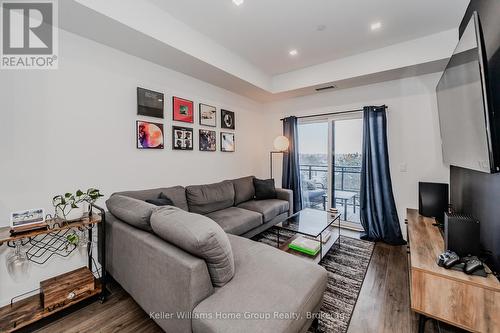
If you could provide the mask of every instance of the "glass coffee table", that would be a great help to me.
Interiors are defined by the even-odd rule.
[[[319,253],[314,256],[304,255],[315,259],[315,261],[320,261],[323,257],[331,248],[337,239],[339,239],[338,245],[340,249],[340,221],[341,214],[332,215],[330,212],[308,208],[306,208],[292,215],[286,220],[276,225],[277,233],[277,246],[284,251],[296,254],[302,254],[289,248],[288,245],[296,238],[300,235],[307,236],[318,240],[321,244]],[[323,243],[323,233],[333,225],[335,222],[335,227],[338,227],[338,234],[336,238],[332,233],[329,240]],[[280,246],[280,232],[283,230],[289,231],[297,234]]]

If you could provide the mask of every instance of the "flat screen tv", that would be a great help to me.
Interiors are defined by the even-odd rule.
[[[495,161],[497,159],[495,152],[498,151],[499,145],[495,140],[493,117],[488,102],[488,88],[485,68],[486,64],[485,56],[482,45],[481,33],[477,13],[473,14],[436,88],[437,93],[440,128],[444,163],[464,168],[490,173],[500,172],[500,164]]]

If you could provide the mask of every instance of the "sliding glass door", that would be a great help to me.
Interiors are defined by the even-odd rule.
[[[320,121],[312,121],[300,123],[298,127],[299,154],[299,158],[303,203],[303,207],[307,207],[326,210],[327,208],[330,179],[329,163],[330,159],[328,139],[330,130],[328,121],[322,120]]]
[[[359,204],[361,173],[362,151],[362,130],[363,122],[360,114],[355,117],[351,116],[337,119],[332,121],[333,143],[332,141],[333,151],[333,187],[331,192],[332,202],[332,206],[338,208],[342,213],[342,217],[345,221],[353,223],[360,223],[359,212]]]
[[[305,119],[299,124],[299,148],[302,189],[304,201],[304,207],[326,210],[332,207],[338,208],[346,225],[356,227],[360,224],[359,215],[359,204],[362,152],[362,113],[350,113],[322,119],[309,120]]]

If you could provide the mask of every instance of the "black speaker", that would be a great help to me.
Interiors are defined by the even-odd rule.
[[[449,250],[455,252],[461,257],[468,256],[466,255],[480,256],[480,224],[478,220],[473,218],[470,216],[462,214],[451,214],[445,213],[444,230],[445,250]]]
[[[449,193],[449,188],[448,184],[436,183],[419,182],[419,214],[428,217],[434,217],[440,224],[444,223],[444,214],[448,211]]]

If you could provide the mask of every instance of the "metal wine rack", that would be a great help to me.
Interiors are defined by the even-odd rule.
[[[13,240],[8,240],[7,245],[14,249],[16,246],[27,247],[26,254],[26,258],[30,261],[36,264],[43,265],[54,256],[65,258],[71,255],[82,241],[78,233],[80,230],[80,235],[90,235],[85,239],[88,250],[90,253],[94,243],[92,237],[93,229],[97,229],[97,224],[92,221],[97,216],[90,214],[90,217],[86,217],[81,221],[70,222],[57,218],[47,218],[47,229],[42,232],[33,234],[29,234],[24,237]],[[78,240],[78,242],[69,240],[72,238]],[[102,210],[101,217],[104,213]]]
[[[29,239],[28,244],[30,245],[26,252],[26,256],[29,261],[41,265],[45,264],[52,256],[69,257],[78,246],[79,245],[73,243],[68,240],[68,236],[75,235],[78,237],[77,230],[86,231],[90,228],[94,228],[94,225],[91,225],[82,227],[65,229],[61,229],[42,235],[35,236],[34,238]],[[92,242],[89,239],[88,246],[91,246]]]

